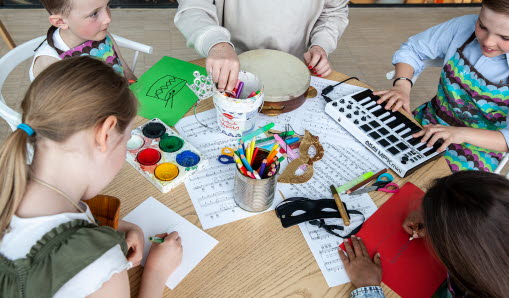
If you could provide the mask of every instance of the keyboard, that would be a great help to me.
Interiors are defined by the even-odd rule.
[[[380,97],[373,94],[370,88],[350,95],[339,98],[333,98],[326,104],[325,112],[337,122],[400,176],[404,177],[425,164],[439,157],[444,154],[435,152],[443,143],[440,139],[431,147],[427,147],[427,143],[420,143],[421,137],[413,139],[412,134],[419,132],[422,128],[398,111],[394,112],[387,110],[381,105],[375,103]]]

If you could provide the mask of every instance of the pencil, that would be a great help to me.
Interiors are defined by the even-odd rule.
[[[255,148],[255,144],[256,140],[254,137],[250,144],[250,152],[249,161],[251,165],[253,162],[254,156],[253,158]]]
[[[350,221],[348,215],[346,211],[339,195],[334,185],[331,185],[330,188],[333,194],[334,200],[338,208],[340,214],[345,226],[349,226],[350,225]]]
[[[243,175],[248,176],[247,173],[247,169],[241,164],[237,164],[237,166]]]
[[[152,237],[152,236],[148,238],[149,240],[150,241],[154,243],[159,243],[159,244],[164,242],[164,238],[154,237],[156,236]]]
[[[259,149],[257,146],[254,150],[251,160],[251,165],[253,165],[255,161],[256,156],[259,150]]]
[[[252,172],[253,170],[249,163],[246,159],[245,155],[241,155],[241,160],[246,168],[249,172]]]
[[[359,183],[345,192],[348,194],[349,194],[355,191],[365,185],[369,183],[375,179],[380,175],[386,172],[387,172],[387,168],[385,168],[367,179]]]
[[[258,173],[262,176],[264,172],[266,166],[267,160],[265,159],[263,159],[262,163],[258,171]]]
[[[275,143],[267,158],[268,161],[272,160],[274,158],[277,153],[279,145],[278,143]]]

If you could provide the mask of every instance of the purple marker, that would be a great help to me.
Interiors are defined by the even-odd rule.
[[[236,98],[240,98],[239,97],[243,88],[244,84],[241,80],[236,91]]]

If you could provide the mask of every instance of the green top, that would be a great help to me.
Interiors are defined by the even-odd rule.
[[[119,244],[124,254],[127,255],[127,246],[124,233],[105,226],[97,226],[84,220],[74,220],[59,225],[44,235],[31,249],[25,258],[17,259],[13,261],[0,254],[0,297],[52,297],[64,284],[110,249]]]

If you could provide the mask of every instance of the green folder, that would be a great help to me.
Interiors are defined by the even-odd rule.
[[[203,75],[207,75],[205,68],[185,61],[170,57],[164,57],[147,71],[134,83],[130,87],[138,99],[140,103],[139,115],[149,119],[156,118],[160,119],[170,126],[175,125],[191,107],[195,104],[198,99],[196,95],[186,84],[192,85],[195,78],[193,72],[198,71]]]

